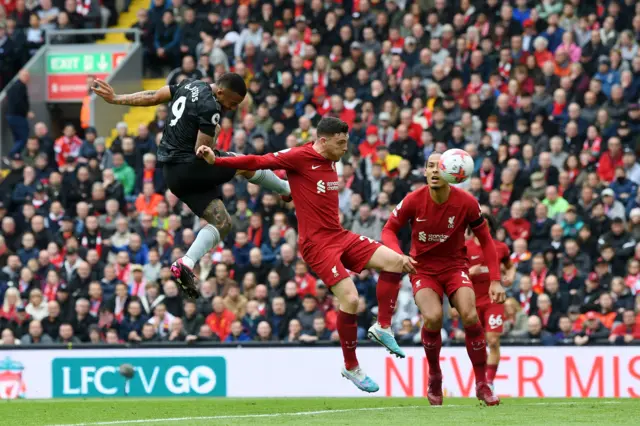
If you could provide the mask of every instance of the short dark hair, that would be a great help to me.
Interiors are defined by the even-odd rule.
[[[218,87],[230,90],[244,98],[247,93],[247,89],[246,84],[244,80],[240,75],[236,73],[229,72],[221,75],[216,83]]]
[[[318,137],[330,137],[336,135],[336,134],[347,133],[349,132],[349,127],[347,123],[337,118],[333,117],[324,117],[318,124],[317,129],[317,133]]]

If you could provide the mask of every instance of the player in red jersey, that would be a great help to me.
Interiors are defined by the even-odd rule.
[[[489,293],[491,282],[489,271],[484,259],[483,250],[477,237],[468,229],[466,234],[467,240],[465,244],[469,261],[469,275],[472,281],[476,299],[476,307],[479,318],[485,330],[486,339],[489,350],[486,369],[486,382],[493,387],[493,382],[496,375],[500,358],[500,337],[503,330],[504,305],[499,303],[492,303]],[[494,243],[498,260],[503,269],[503,282],[507,287],[511,285],[514,269],[510,259],[510,250],[506,244],[494,239]],[[492,236],[496,234],[494,220],[489,216],[484,214],[485,219],[489,225]]]
[[[299,147],[287,149],[272,154],[216,158],[213,151],[204,145],[199,148],[198,154],[211,164],[245,170],[270,169],[285,169],[287,173],[298,220],[300,250],[305,261],[332,291],[340,303],[337,326],[345,361],[342,375],[353,382],[359,389],[373,393],[379,389],[378,385],[361,370],[356,357],[358,292],[346,269],[358,272],[366,268],[373,268],[389,272],[386,277],[393,281],[385,287],[394,286],[393,279],[403,272],[415,272],[414,259],[399,254],[375,241],[342,229],[339,219],[338,181],[335,163],[346,153],[348,144],[348,124],[338,119],[329,117],[321,120],[317,127],[317,141]],[[398,356],[404,356],[388,325],[378,341]],[[392,308],[396,300],[385,300],[390,295],[385,294],[379,304]],[[381,275],[379,283],[385,278]]]
[[[416,260],[417,273],[410,276],[416,302],[425,321],[422,331],[422,340],[429,366],[428,398],[431,405],[442,405],[442,375],[439,363],[440,351],[442,345],[441,334],[443,310],[442,305],[445,292],[460,314],[464,326],[466,347],[473,366],[476,379],[476,396],[488,405],[498,405],[499,401],[486,381],[486,363],[487,359],[485,335],[476,311],[474,291],[468,273],[468,265],[465,244],[465,231],[469,226],[479,239],[489,272],[491,283],[489,291],[492,301],[503,304],[506,295],[500,283],[500,274],[494,244],[477,202],[469,193],[451,186],[440,176],[439,167],[440,153],[433,153],[428,157],[425,174],[428,185],[409,194],[396,207],[382,232],[383,243],[400,253],[397,233],[407,222],[411,222],[412,234],[411,256]]]

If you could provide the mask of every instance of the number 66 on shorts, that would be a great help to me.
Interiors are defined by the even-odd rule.
[[[495,303],[484,303],[477,306],[477,312],[481,322],[486,332],[497,333],[502,333],[503,329],[504,309],[504,305]]]

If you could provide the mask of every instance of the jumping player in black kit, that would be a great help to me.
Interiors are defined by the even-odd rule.
[[[184,256],[176,261],[171,267],[174,276],[189,297],[198,297],[195,276],[192,271],[195,263],[228,234],[232,227],[231,219],[221,199],[221,185],[240,175],[255,183],[286,197],[290,196],[289,184],[268,170],[250,171],[223,168],[210,165],[196,155],[196,150],[202,145],[214,148],[220,126],[223,110],[235,110],[243,100],[247,91],[245,82],[239,74],[227,73],[222,75],[213,86],[199,80],[187,79],[176,85],[165,86],[158,90],[146,91],[123,95],[116,95],[112,87],[103,80],[97,79],[93,91],[110,104],[137,106],[151,106],[171,102],[170,111],[157,152],[158,162],[163,165],[163,174],[168,188],[198,216],[206,220],[208,224],[198,232],[197,238]],[[237,154],[220,152],[221,157]]]

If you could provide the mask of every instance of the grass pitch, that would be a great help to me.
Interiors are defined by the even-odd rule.
[[[142,424],[176,426],[199,425],[341,425],[489,425],[493,426],[504,425],[640,425],[640,400],[627,399],[504,399],[499,407],[483,407],[476,399],[446,398],[443,407],[430,407],[426,399],[418,398],[296,398],[245,399],[224,398],[220,399],[135,399],[39,400],[0,401],[0,425],[38,426],[51,425],[77,426],[138,425]]]

